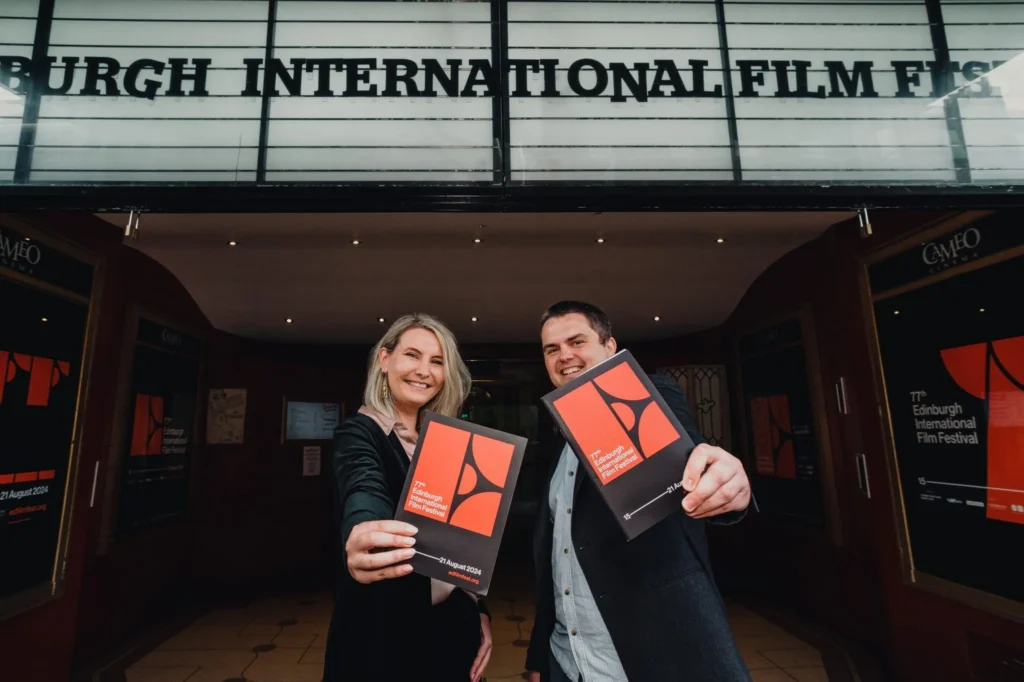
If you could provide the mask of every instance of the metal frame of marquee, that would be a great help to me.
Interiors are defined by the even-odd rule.
[[[489,182],[266,182],[270,88],[263,87],[256,182],[211,183],[155,182],[147,183],[33,184],[30,179],[36,129],[42,95],[34,79],[28,86],[13,184],[0,186],[0,202],[8,211],[56,210],[182,212],[241,212],[270,211],[302,212],[523,211],[628,211],[844,209],[865,208],[944,209],[1024,207],[1024,184],[972,185],[958,102],[953,96],[943,101],[957,182],[926,184],[798,182],[752,182],[743,180],[723,0],[715,0],[723,74],[733,177],[733,181],[571,181],[511,182],[510,121],[508,91],[508,2],[515,0],[489,0],[491,12],[491,48],[498,89],[492,98],[493,152],[493,180]],[[948,43],[939,0],[925,0],[937,64],[948,77],[945,90],[953,91]],[[36,64],[47,61],[55,0],[40,0],[31,60]],[[278,0],[269,0],[266,46],[267,61],[272,57]]]

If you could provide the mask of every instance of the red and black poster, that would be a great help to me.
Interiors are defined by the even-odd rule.
[[[190,463],[193,450],[201,345],[198,339],[143,318],[139,324],[128,407],[122,475],[118,509],[118,531],[124,532],[183,517],[187,509]]]
[[[3,303],[3,320],[0,324],[0,549],[0,601],[22,591],[51,583],[55,570],[72,447],[88,315],[87,299],[91,289],[92,267],[6,228],[0,228],[0,299]],[[35,279],[86,298],[61,296],[31,285]],[[20,281],[4,275],[9,272],[26,278]]]
[[[739,342],[740,364],[747,451],[750,457],[748,472],[760,509],[818,525],[824,524],[824,510],[820,476],[819,454],[802,318],[795,317],[770,327],[741,337]]]
[[[605,501],[609,506],[627,538],[631,540],[672,513],[680,512],[683,495],[681,483],[687,460],[695,445],[629,351],[624,350],[580,374],[567,384],[544,396],[542,400]]]
[[[410,562],[416,572],[457,586],[481,595],[487,595],[527,442],[525,438],[464,421],[429,412],[425,416],[396,519],[417,526],[416,555]]]
[[[871,269],[878,341],[913,563],[915,570],[1024,603],[1024,582],[1011,552],[1024,544],[1024,315],[1019,296],[1024,289],[1024,255],[1011,256],[1024,242],[1020,227],[995,220],[976,223],[915,247],[901,255],[909,275],[904,281],[893,280],[883,262],[880,277]],[[976,269],[977,259],[992,255],[992,263]]]

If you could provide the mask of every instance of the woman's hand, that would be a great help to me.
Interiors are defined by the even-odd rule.
[[[348,572],[359,583],[366,584],[407,575],[412,572],[412,565],[399,563],[415,557],[415,550],[411,548],[415,541],[412,536],[419,531],[410,524],[392,520],[381,520],[361,523],[353,527],[345,546]],[[391,551],[373,551],[384,549]]]
[[[480,682],[488,664],[492,653],[493,643],[489,617],[485,614],[480,614],[481,624],[481,644],[476,658],[471,669],[471,682]]]

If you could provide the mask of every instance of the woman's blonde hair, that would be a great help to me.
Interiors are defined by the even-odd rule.
[[[421,328],[432,332],[436,335],[442,350],[444,366],[444,382],[438,394],[420,410],[428,410],[450,417],[458,417],[460,409],[471,387],[471,375],[459,352],[454,334],[440,321],[427,314],[416,313],[403,316],[395,321],[370,352],[368,374],[363,397],[364,404],[397,420],[398,415],[389,392],[389,397],[384,399],[383,388],[387,378],[380,365],[380,352],[383,347],[390,354],[394,352],[402,335],[410,329]]]

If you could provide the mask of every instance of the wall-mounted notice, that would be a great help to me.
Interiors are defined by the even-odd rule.
[[[320,475],[321,471],[321,446],[303,446],[303,477],[315,477]]]
[[[912,560],[915,570],[1018,602],[1024,602],[1024,584],[1011,550],[1024,544],[1024,363],[1024,321],[1017,292],[1024,291],[1024,256],[1016,255],[1024,241],[1019,226],[993,218],[921,243],[870,268],[880,354]],[[892,279],[892,261],[914,259],[927,270],[904,268],[904,281]],[[987,267],[977,268],[979,257],[992,259]]]
[[[209,392],[207,422],[207,444],[242,444],[244,440],[244,430],[247,399],[247,389],[211,389]]]
[[[333,440],[335,428],[340,424],[340,404],[331,403],[297,402],[287,401],[286,409],[285,440]]]

